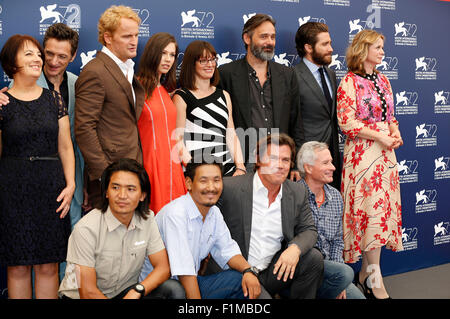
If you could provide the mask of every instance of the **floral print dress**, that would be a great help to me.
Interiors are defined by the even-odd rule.
[[[399,125],[394,116],[394,104],[392,91],[388,79],[380,73],[363,76],[350,72],[342,79],[337,93],[338,109],[338,122],[343,133],[347,136],[344,151],[341,189],[344,205],[343,225],[344,229],[344,261],[348,263],[356,263],[363,251],[368,251],[384,246],[395,251],[403,250],[401,234],[401,204],[399,180],[397,161],[394,150],[389,150],[385,148],[377,141],[357,137],[360,130],[365,127],[378,131],[383,131],[389,133],[389,124]]]

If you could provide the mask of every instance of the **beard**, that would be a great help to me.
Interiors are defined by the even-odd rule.
[[[320,54],[315,50],[314,49],[311,56],[313,61],[313,62],[317,64],[318,65],[327,65],[331,63],[332,59],[331,54],[328,55],[324,54]]]
[[[253,44],[253,42],[251,42],[250,45],[250,49],[253,55],[257,58],[264,61],[271,61],[274,56],[274,46],[270,45],[264,46],[258,46]],[[265,51],[266,49],[270,49],[270,52]]]

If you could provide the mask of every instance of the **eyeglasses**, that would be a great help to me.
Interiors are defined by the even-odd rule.
[[[207,63],[216,64],[218,60],[217,56],[212,58],[206,59],[207,58],[202,58],[197,60],[200,64],[201,65],[203,66],[209,64]]]

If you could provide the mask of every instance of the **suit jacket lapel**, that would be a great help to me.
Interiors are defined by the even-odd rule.
[[[336,103],[337,95],[337,86],[336,77],[333,75],[331,70],[327,67],[325,67],[325,69],[328,75],[328,77],[330,80],[332,86],[333,96],[332,95],[333,103],[333,107]],[[332,114],[333,116],[336,110],[336,109],[334,106],[332,109]]]
[[[234,91],[233,95],[237,97],[239,106],[238,108],[245,122],[246,128],[250,127],[252,126],[251,119],[251,109],[249,93],[248,74],[247,63],[245,58],[243,58],[238,66],[235,70],[232,76],[232,86]]]
[[[293,229],[291,221],[292,217],[291,211],[293,206],[293,195],[290,188],[288,186],[286,182],[284,182],[283,185],[283,190],[281,202],[281,213],[282,229],[284,237],[285,238],[290,238],[292,235],[289,234],[289,230]]]
[[[322,103],[323,107],[327,110],[328,113],[330,113],[327,100],[326,99],[322,89],[319,85],[311,72],[302,59],[298,66],[299,71],[300,69],[300,75],[303,79],[306,84],[311,88],[313,92],[316,96]]]
[[[128,99],[131,108],[134,115],[136,116],[136,111],[134,106],[135,106],[133,95],[130,83],[128,81],[120,68],[111,58],[101,51],[97,51],[97,57],[101,59],[104,63],[106,68],[114,79],[117,81],[124,91]]]
[[[284,111],[282,108],[285,95],[285,89],[284,85],[279,85],[284,82],[283,80],[283,75],[278,68],[273,65],[277,62],[269,61],[269,66],[271,74],[272,99],[273,103],[273,121],[274,127],[280,128],[281,115],[282,115]]]
[[[242,214],[244,241],[244,245],[245,249],[242,253],[245,258],[248,259],[249,247],[251,231],[252,216],[253,208],[253,178],[255,173],[251,174],[246,174],[247,179],[241,185],[242,207],[241,205],[242,210]]]

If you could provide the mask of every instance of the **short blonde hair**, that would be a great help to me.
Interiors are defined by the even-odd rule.
[[[365,29],[357,33],[351,44],[348,48],[346,54],[346,58],[347,66],[349,71],[363,75],[367,74],[366,73],[363,64],[363,62],[367,59],[369,46],[373,44],[380,38],[384,41],[385,37],[381,34],[373,30],[369,29]],[[374,72],[378,73],[378,71],[374,68]]]
[[[104,38],[105,31],[111,34],[115,32],[119,26],[121,18],[131,19],[136,21],[140,26],[141,20],[136,12],[130,7],[122,5],[117,6],[113,5],[106,10],[101,16],[98,23],[98,40],[102,45],[106,45]]]

